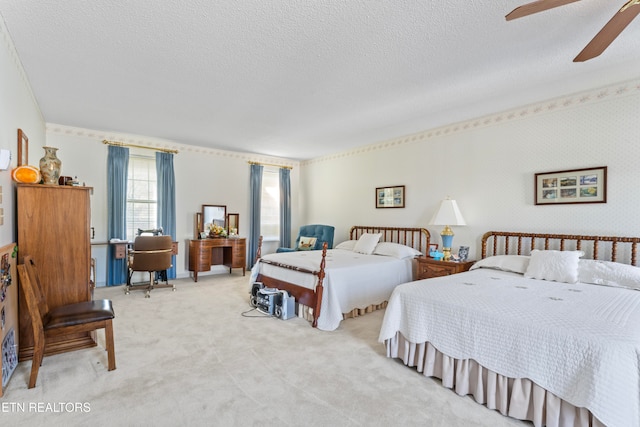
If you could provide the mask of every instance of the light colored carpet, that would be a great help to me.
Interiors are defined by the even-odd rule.
[[[266,317],[254,311],[241,315],[251,308],[248,303],[249,276],[231,275],[201,276],[198,284],[189,279],[175,280],[178,290],[155,289],[148,300],[140,290],[125,296],[122,287],[96,289],[94,298],[112,298],[116,312],[115,327],[116,371],[107,372],[103,330],[98,332],[98,347],[44,358],[35,389],[26,389],[31,361],[20,363],[0,401],[2,425],[57,426],[200,426],[281,426],[380,426],[411,425],[434,426],[521,426],[530,424],[507,418],[441,386],[438,380],[427,378],[393,359],[386,358],[383,344],[376,342],[384,311],[343,321],[338,331],[326,332],[311,328],[309,323],[297,317],[286,321]]]

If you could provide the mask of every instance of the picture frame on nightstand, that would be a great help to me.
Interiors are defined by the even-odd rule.
[[[469,251],[469,246],[460,246],[458,252],[458,257],[461,262],[465,261],[468,259]]]

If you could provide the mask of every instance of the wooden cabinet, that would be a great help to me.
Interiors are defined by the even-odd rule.
[[[244,276],[246,271],[246,238],[207,238],[209,239],[190,240],[189,249],[189,270],[194,273],[194,279],[197,283],[198,272],[209,271],[212,265],[223,265],[228,267],[230,274],[233,268],[242,268]]]
[[[18,260],[21,264],[25,255],[30,255],[36,264],[44,294],[50,309],[66,304],[91,300],[90,278],[91,258],[90,235],[90,196],[91,188],[70,186],[17,184],[17,226]],[[33,338],[31,320],[24,300],[20,291],[19,302],[19,361],[31,359],[33,355]],[[96,345],[91,333],[77,333],[49,340],[45,356]]]
[[[448,261],[437,261],[432,258],[425,257],[417,258],[418,264],[418,280],[444,276],[468,271],[475,261],[456,262]]]

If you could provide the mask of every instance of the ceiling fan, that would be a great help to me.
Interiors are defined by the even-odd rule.
[[[573,62],[582,62],[593,58],[601,54],[626,27],[640,12],[640,0],[628,0],[622,7],[574,59]],[[511,20],[557,7],[580,0],[538,0],[518,7],[505,16],[506,20]]]

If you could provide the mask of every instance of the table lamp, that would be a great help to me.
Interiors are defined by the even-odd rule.
[[[452,243],[454,234],[450,227],[451,225],[458,226],[467,224],[463,218],[455,200],[452,200],[448,197],[442,201],[437,211],[430,221],[430,225],[444,225],[445,227],[441,233],[442,241],[442,250],[444,254],[444,260],[446,261],[450,260]]]

